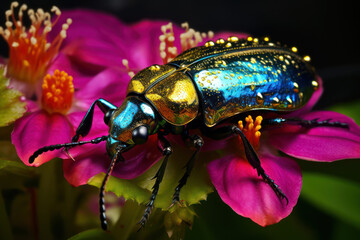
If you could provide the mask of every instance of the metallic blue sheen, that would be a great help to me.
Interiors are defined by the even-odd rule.
[[[295,55],[292,55],[287,52],[276,51],[268,51],[263,49],[258,51],[252,51],[250,55],[242,52],[226,55],[226,54],[206,59],[195,64],[191,67],[189,72],[192,76],[201,96],[204,118],[206,125],[213,126],[222,120],[245,111],[254,110],[288,111],[295,110],[301,107],[308,101],[315,89],[311,83],[316,79],[315,74],[304,61]]]

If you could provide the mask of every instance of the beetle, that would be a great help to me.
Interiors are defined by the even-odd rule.
[[[275,182],[266,174],[254,149],[240,128],[232,123],[240,119],[243,113],[254,113],[258,111],[277,114],[278,116],[265,119],[265,124],[271,125],[294,124],[306,127],[329,126],[347,128],[347,124],[338,122],[286,118],[284,114],[297,110],[305,105],[319,86],[315,70],[309,63],[309,57],[301,57],[295,48],[289,48],[270,42],[268,38],[259,39],[255,38],[241,39],[230,36],[227,40],[219,39],[215,42],[209,41],[203,46],[192,48],[184,52],[165,65],[153,65],[137,73],[129,83],[126,97],[121,106],[117,107],[104,99],[95,100],[87,112],[70,143],[47,146],[39,149],[28,159],[31,164],[35,158],[44,152],[63,148],[68,149],[72,147],[89,143],[96,144],[106,140],[106,149],[111,158],[111,162],[100,188],[100,217],[102,229],[107,229],[104,199],[105,186],[117,161],[124,161],[121,154],[136,145],[143,144],[147,141],[149,135],[157,134],[159,147],[163,155],[162,163],[155,177],[156,181],[147,207],[139,223],[143,227],[149,217],[163,177],[168,159],[172,152],[171,143],[164,137],[169,134],[180,134],[195,147],[195,151],[186,165],[185,172],[175,189],[173,203],[180,201],[180,191],[189,177],[197,155],[204,143],[202,136],[189,134],[189,130],[198,128],[203,135],[215,139],[223,139],[235,134],[241,138],[247,160],[280,199],[288,200],[286,196]],[[79,141],[80,137],[86,136],[90,131],[95,106],[99,107],[104,114],[104,123],[109,126],[109,134],[89,141]]]

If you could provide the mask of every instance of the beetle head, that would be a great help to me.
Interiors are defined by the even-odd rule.
[[[116,149],[119,145],[122,150],[122,152],[126,151],[132,147],[132,146],[145,143],[148,137],[148,135],[153,134],[157,124],[157,122],[153,108],[146,102],[139,98],[135,96],[128,96],[124,101],[120,107],[114,111],[113,111],[108,124],[110,129],[109,133],[110,133],[107,143],[107,148],[110,155],[114,153]]]

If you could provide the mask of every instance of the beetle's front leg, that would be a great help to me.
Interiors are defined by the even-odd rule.
[[[102,111],[105,115],[104,117],[104,121],[107,125],[108,123],[110,118],[112,114],[112,113],[117,107],[109,102],[103,99],[96,99],[92,104],[84,117],[76,130],[75,134],[72,138],[72,142],[76,142],[79,140],[80,136],[85,137],[89,132],[91,128],[92,124],[93,117],[95,105],[97,105]]]
[[[154,186],[152,188],[153,190],[149,201],[146,206],[146,208],[144,214],[138,224],[140,224],[140,229],[145,226],[146,221],[147,221],[152,210],[154,205],[154,202],[158,193],[159,187],[164,175],[168,159],[172,152],[172,149],[170,144],[168,140],[160,133],[158,135],[158,145],[164,157],[163,161],[159,169],[153,178],[154,179],[156,179]]]
[[[181,188],[186,184],[188,177],[189,177],[194,165],[195,160],[197,155],[204,143],[203,139],[200,136],[196,135],[188,135],[188,131],[184,131],[183,138],[185,140],[189,140],[191,143],[196,149],[189,161],[187,163],[185,167],[186,169],[184,174],[182,178],[180,179],[178,184],[176,188],[175,187],[175,192],[173,196],[173,200],[172,205],[180,200],[180,196],[179,196]]]

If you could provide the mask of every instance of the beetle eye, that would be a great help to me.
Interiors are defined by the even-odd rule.
[[[108,125],[111,118],[115,110],[116,109],[111,109],[109,110],[108,110],[104,116],[104,121],[106,125]]]
[[[147,141],[148,135],[148,128],[146,126],[142,125],[133,130],[132,135],[132,139],[134,143],[138,145],[139,144],[143,144]]]

